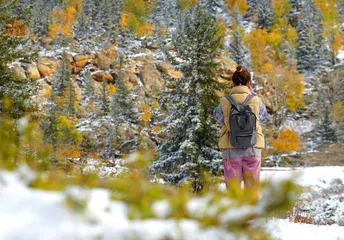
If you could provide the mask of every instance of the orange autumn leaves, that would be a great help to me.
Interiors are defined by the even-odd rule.
[[[11,25],[7,27],[5,31],[6,35],[11,36],[25,36],[26,34],[27,29],[27,25],[21,21],[19,20],[15,20]]]
[[[300,151],[300,150],[302,146],[300,143],[300,139],[298,135],[295,131],[291,129],[285,128],[279,134],[277,138],[278,139],[273,140],[272,143],[273,148],[279,152],[296,151]]]

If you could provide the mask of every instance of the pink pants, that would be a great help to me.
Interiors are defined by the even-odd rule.
[[[243,179],[244,181],[245,187],[247,187],[251,185],[255,182],[259,181],[260,175],[261,159],[260,157],[252,156],[244,156],[246,157],[242,157],[232,158],[224,160],[224,173],[226,186],[228,186],[228,182],[231,180],[238,180],[240,184]]]

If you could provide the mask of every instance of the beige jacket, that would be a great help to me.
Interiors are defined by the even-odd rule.
[[[220,149],[233,148],[230,143],[230,139],[229,136],[230,132],[229,119],[230,112],[232,105],[225,97],[220,99],[220,103],[224,116],[224,120],[225,124],[222,128],[220,132],[220,136],[219,138],[218,145]],[[262,128],[259,122],[259,117],[260,99],[256,96],[249,102],[249,106],[257,117],[257,142],[254,148],[265,148],[265,141],[264,136],[262,132]],[[230,94],[233,98],[238,104],[242,104],[246,98],[251,92],[247,86],[236,86],[231,90]]]

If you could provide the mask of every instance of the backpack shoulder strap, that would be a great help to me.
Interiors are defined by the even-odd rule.
[[[244,106],[248,105],[248,103],[256,96],[253,94],[249,94],[245,100],[242,105],[244,105]]]
[[[227,95],[225,96],[226,98],[232,105],[233,106],[237,109],[238,109],[238,105],[231,95]]]

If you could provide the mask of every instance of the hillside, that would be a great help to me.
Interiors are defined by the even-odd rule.
[[[11,186],[23,192],[23,198],[35,201],[33,215],[38,218],[45,210],[38,210],[41,203],[58,220],[47,222],[44,240],[49,238],[49,229],[56,224],[63,230],[64,219],[71,217],[80,232],[73,236],[73,230],[51,237],[55,238],[110,239],[118,233],[123,239],[132,238],[144,239],[145,232],[154,239],[188,239],[209,236],[215,239],[243,237],[250,239],[288,238],[287,232],[274,230],[272,226],[289,226],[297,229],[300,222],[315,225],[335,224],[333,238],[340,236],[343,220],[340,214],[333,216],[334,208],[342,213],[342,167],[344,163],[344,51],[343,46],[344,14],[344,1],[340,0],[47,0],[2,0],[0,6],[0,171],[3,175],[0,180],[4,187],[0,192],[0,201],[6,205],[12,196],[27,211],[25,203]],[[222,156],[217,144],[220,127],[212,113],[220,98],[231,91],[233,74],[239,64],[251,73],[253,89],[267,108],[268,116],[261,122],[267,146],[262,152],[263,179],[270,175],[269,171],[284,172],[273,178],[277,184],[267,180],[247,191],[234,184],[224,193]],[[313,176],[324,170],[327,176],[310,180],[287,174],[297,167],[307,176]],[[0,239],[19,239],[14,230],[8,230]],[[122,222],[113,233],[108,222],[112,220]],[[28,239],[36,239],[38,233],[34,228]],[[319,189],[316,184],[326,178],[326,184]],[[317,212],[312,213],[303,203],[309,204]],[[24,222],[23,227],[17,226],[18,231],[28,231]],[[154,225],[161,227],[161,232],[153,233]],[[202,214],[197,214],[196,207],[204,208]],[[169,235],[172,230],[180,231],[178,235]],[[322,203],[328,192],[329,202]],[[16,218],[19,222],[22,216],[18,212]],[[319,233],[331,231],[324,227]],[[265,229],[265,219],[270,227]]]

